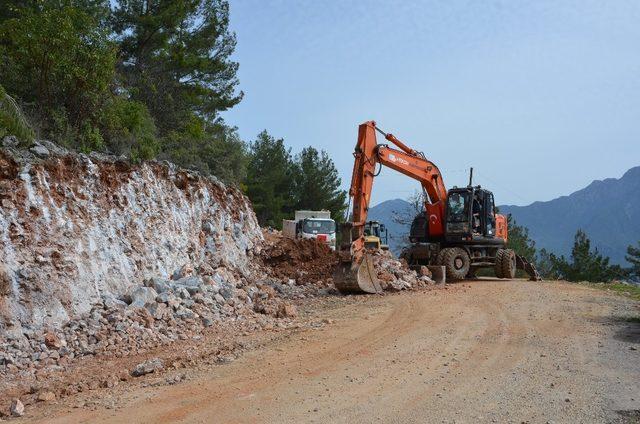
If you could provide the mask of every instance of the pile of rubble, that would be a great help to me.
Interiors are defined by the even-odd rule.
[[[275,278],[292,281],[297,285],[314,285],[334,290],[332,275],[339,260],[337,254],[326,245],[309,239],[295,240],[284,237],[279,231],[265,230],[264,234],[265,242],[260,257],[268,273]],[[430,272],[427,267],[422,267],[418,273],[410,269],[405,261],[397,258],[388,250],[372,250],[368,253],[373,256],[373,263],[383,290],[388,291],[395,291],[427,288],[433,285]]]
[[[419,289],[424,289],[433,286],[434,282],[431,278],[431,273],[427,267],[421,267],[419,272],[410,269],[404,260],[395,258],[391,252],[383,250],[372,252],[373,258],[373,263],[377,273],[377,276],[383,290],[388,291],[395,291]]]
[[[210,275],[195,274],[188,266],[174,274],[173,279],[153,278],[146,280],[142,286],[132,286],[123,296],[104,295],[100,301],[93,304],[89,312],[67,322],[59,328],[22,328],[20,332],[7,332],[5,341],[0,344],[0,374],[18,373],[23,376],[31,375],[41,368],[55,369],[69,364],[74,358],[97,355],[113,355],[117,357],[144,352],[155,347],[190,338],[202,332],[205,328],[224,321],[244,320],[249,330],[255,330],[274,323],[277,318],[294,318],[297,314],[295,306],[285,299],[299,297],[303,294],[288,285],[269,279],[259,282],[252,278],[237,275],[224,268],[219,268]]]

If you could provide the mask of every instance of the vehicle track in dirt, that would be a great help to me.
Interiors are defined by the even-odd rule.
[[[249,423],[258,422],[352,422],[624,422],[638,412],[616,412],[640,410],[640,350],[640,326],[637,322],[625,321],[625,317],[640,315],[638,302],[583,286],[564,283],[536,283],[524,281],[486,280],[453,285],[450,289],[371,296],[346,305],[318,308],[306,313],[326,317],[331,323],[321,328],[303,330],[249,352],[230,364],[211,367],[194,379],[174,386],[124,388],[108,393],[118,399],[114,409],[69,409],[71,400],[39,408],[29,419],[38,422],[152,422],[156,423],[185,422]]]

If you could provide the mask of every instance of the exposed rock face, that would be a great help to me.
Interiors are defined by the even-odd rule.
[[[203,266],[213,269],[221,265],[242,274],[263,236],[248,201],[238,190],[225,186],[214,178],[204,177],[166,163],[152,162],[137,165],[112,157],[94,154],[88,155],[70,153],[51,143],[43,142],[29,152],[15,150],[6,138],[0,150],[0,331],[10,331],[25,326],[57,326],[76,315],[89,312],[92,305],[109,296],[120,298],[144,280],[153,277],[170,278],[176,270]],[[139,302],[145,303],[149,293],[136,293]]]

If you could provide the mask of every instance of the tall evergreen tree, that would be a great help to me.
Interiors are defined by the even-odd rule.
[[[276,139],[270,135],[265,130],[258,135],[257,140],[250,144],[250,156],[246,182],[246,192],[253,204],[253,207],[259,222],[263,226],[269,226],[280,229],[282,225],[282,218],[291,218],[294,206],[293,201],[294,195],[293,164],[290,150],[285,147],[283,139]]]
[[[124,88],[134,100],[141,101],[148,107],[162,134],[170,130],[181,129],[194,116],[200,117],[211,123],[215,121],[219,113],[232,107],[242,99],[242,92],[236,93],[238,64],[230,59],[236,45],[236,35],[229,30],[229,6],[227,0],[186,0],[182,1],[164,0],[119,0],[115,5],[110,21],[120,46],[120,57],[118,69],[123,79]]]
[[[609,266],[609,258],[605,258],[600,255],[596,247],[592,253],[589,239],[584,231],[578,230],[575,236],[574,245],[571,256],[573,261],[571,265],[570,275],[573,280],[578,280],[593,281],[591,280],[603,281],[607,270]]]
[[[592,252],[589,238],[583,230],[578,230],[575,235],[574,244],[571,255],[571,262],[567,261],[564,256],[558,258],[551,254],[549,258],[552,263],[552,269],[559,277],[571,281],[609,282],[617,278],[623,278],[627,275],[620,266],[609,264],[610,259],[601,255],[596,247]]]
[[[636,247],[629,245],[627,249],[627,254],[625,258],[631,265],[630,274],[631,274],[638,279],[640,279],[640,242],[638,242],[638,247]]]
[[[507,247],[514,250],[519,255],[524,257],[531,262],[536,262],[536,254],[535,241],[530,238],[528,228],[518,225],[510,213],[507,217],[508,229],[508,240]]]
[[[345,212],[347,195],[345,191],[340,189],[341,181],[337,170],[332,160],[325,151],[318,152],[314,147],[308,147],[295,157],[295,173],[294,177],[295,191],[295,210],[329,210],[333,219],[337,221],[341,221]]]
[[[538,253],[536,263],[536,269],[543,278],[548,279],[557,279],[566,278],[561,273],[559,267],[566,268],[568,265],[563,257],[562,260],[552,253],[543,248]]]

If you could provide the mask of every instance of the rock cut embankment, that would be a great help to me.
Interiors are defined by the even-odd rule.
[[[242,273],[262,235],[248,199],[238,190],[224,185],[216,179],[178,168],[168,163],[152,162],[135,165],[121,158],[97,154],[84,155],[69,152],[51,143],[41,142],[28,151],[18,149],[11,138],[6,137],[0,150],[0,331],[19,331],[22,326],[57,326],[73,317],[90,311],[91,305],[107,296],[120,297],[132,287],[151,277],[171,277],[174,272],[184,266],[215,268],[221,266]]]

